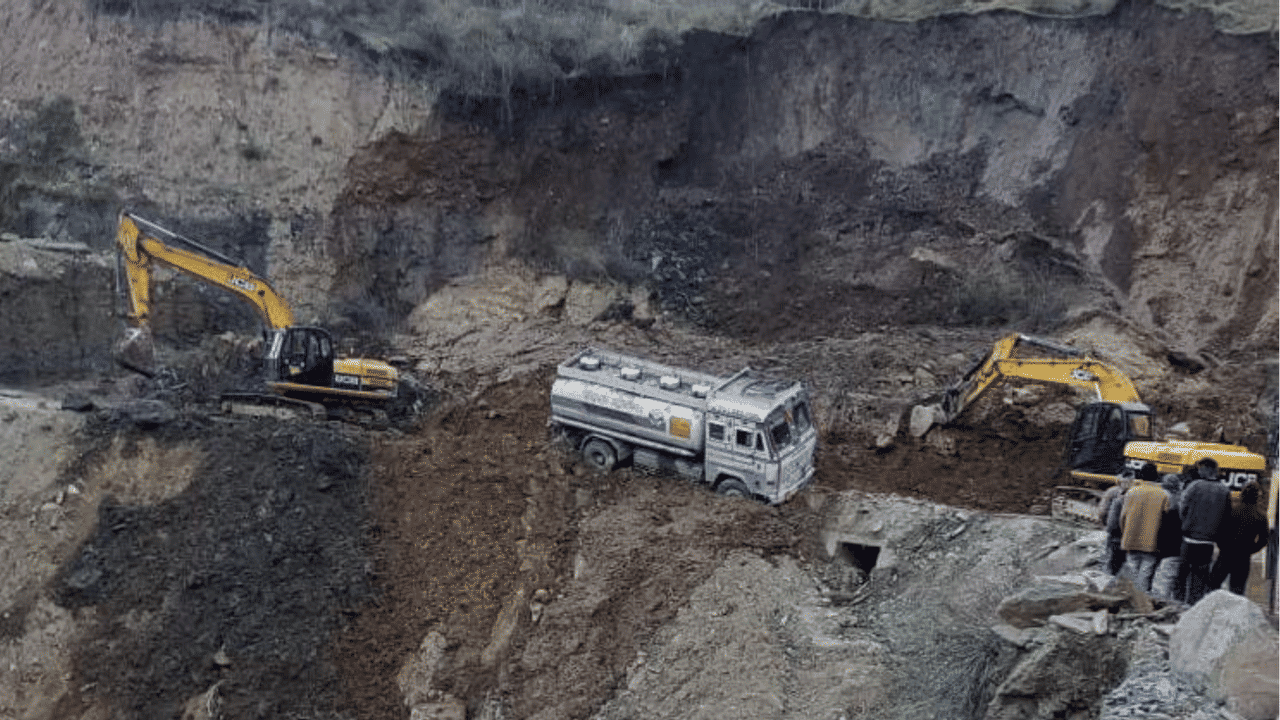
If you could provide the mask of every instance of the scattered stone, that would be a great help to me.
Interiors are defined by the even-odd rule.
[[[992,631],[1001,638],[1012,644],[1021,648],[1026,648],[1031,646],[1035,641],[1037,632],[1035,629],[1023,628],[1018,628],[1006,623],[996,623],[991,626]]]
[[[439,700],[417,704],[411,708],[410,720],[466,720],[466,704],[458,699],[447,695]]]
[[[438,699],[434,687],[434,678],[445,652],[447,641],[441,633],[433,630],[424,637],[416,653],[411,656],[396,676],[396,682],[403,696],[406,705],[413,708],[432,703]]]
[[[876,434],[873,444],[874,448],[880,450],[887,450],[895,446],[895,440],[900,428],[900,419],[895,415],[888,420],[882,430]]]
[[[1033,387],[1012,387],[1007,400],[1010,404],[1018,406],[1027,406],[1039,404],[1043,397],[1044,392]]]
[[[1106,540],[1106,532],[1102,530],[1086,533],[1073,542],[1052,551],[1037,565],[1037,570],[1045,574],[1053,574],[1087,567],[1100,561]],[[1096,570],[1084,570],[1079,573],[1090,577],[1090,582],[1098,589],[1105,587],[1110,580],[1110,576]]]
[[[1151,597],[1136,587],[1130,578],[1118,575],[1105,589],[1107,593],[1126,596],[1131,612],[1145,615],[1155,611],[1155,607]]]
[[[87,412],[93,410],[95,406],[94,402],[88,396],[77,393],[72,393],[64,397],[61,404],[61,409],[77,412]]]
[[[1002,600],[997,608],[998,615],[1006,622],[1015,627],[1024,628],[1042,626],[1051,615],[1062,615],[1079,611],[1117,608],[1126,602],[1126,597],[1092,592],[1077,584],[1058,581],[1041,581]]]
[[[565,296],[563,318],[572,325],[585,326],[606,312],[617,298],[618,294],[614,288],[601,286],[576,280],[569,286]]]
[[[1105,610],[1099,610],[1094,612],[1076,612],[1049,616],[1048,622],[1082,634],[1090,634],[1103,635],[1109,632],[1109,613]]]
[[[657,320],[657,314],[650,300],[651,292],[647,285],[639,285],[631,289],[629,297],[632,308],[631,318],[633,323],[640,327],[649,327]]]
[[[187,700],[183,707],[182,720],[215,720],[221,717],[221,699],[219,693],[219,686],[223,683],[219,681],[210,687],[204,692],[194,696]]]
[[[539,281],[531,302],[531,306],[534,313],[545,313],[563,305],[569,284],[564,275],[549,275]]]
[[[166,402],[159,400],[132,400],[116,405],[114,409],[118,415],[141,428],[150,429],[173,422],[177,416],[176,411]]]
[[[521,611],[526,604],[527,587],[520,586],[507,599],[494,622],[489,642],[482,651],[480,659],[482,664],[488,667],[493,667],[504,654],[511,643],[513,634],[520,621]]]
[[[985,715],[986,720],[1047,720],[1059,718],[1091,717],[1101,705],[1106,693],[1123,678],[1126,666],[1123,644],[1108,635],[1056,632],[1047,634],[1042,643],[1019,659],[1007,677],[996,689]]]
[[[955,456],[957,453],[957,440],[953,434],[943,430],[939,429],[928,433],[925,437],[925,445],[929,447],[939,454],[945,456]]]

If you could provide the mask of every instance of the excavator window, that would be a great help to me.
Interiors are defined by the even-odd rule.
[[[1102,435],[1105,440],[1119,440],[1125,437],[1126,424],[1121,409],[1117,407],[1113,407],[1107,415]]]
[[[1143,414],[1134,414],[1129,416],[1130,438],[1151,438],[1151,427],[1150,416]]]
[[[332,358],[333,352],[331,342],[328,337],[323,334],[303,328],[290,330],[286,339],[286,350],[284,360],[290,365],[303,371],[309,371]]]

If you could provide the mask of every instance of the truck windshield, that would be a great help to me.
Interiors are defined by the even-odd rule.
[[[783,417],[777,419],[773,419],[769,426],[769,431],[775,448],[780,449],[791,443],[791,430],[789,425]]]
[[[803,401],[789,409],[781,409],[771,413],[766,423],[775,449],[781,449],[791,444],[794,437],[803,434],[811,425],[807,404]]]

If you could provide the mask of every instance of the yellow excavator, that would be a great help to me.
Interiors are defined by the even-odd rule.
[[[264,324],[263,371],[268,394],[241,393],[226,395],[223,400],[228,409],[255,414],[252,406],[301,408],[318,416],[327,416],[326,407],[365,407],[377,410],[397,397],[401,379],[397,369],[380,360],[337,358],[331,334],[323,328],[296,325],[289,303],[263,278],[219,252],[128,212],[122,212],[118,221],[117,242],[127,277],[129,326],[116,349],[116,360],[123,366],[149,376],[156,374],[155,351],[151,328],[153,264],[165,265],[241,297],[256,309]]]
[[[991,352],[977,362],[946,391],[934,417],[937,424],[950,424],[992,387],[1007,379],[1020,379],[1039,383],[1067,385],[1094,391],[1098,400],[1080,407],[1071,428],[1063,462],[1074,485],[1057,487],[1051,505],[1052,515],[1096,522],[1101,490],[1115,483],[1122,473],[1135,473],[1145,462],[1153,462],[1160,473],[1189,473],[1199,460],[1210,456],[1219,464],[1219,480],[1235,491],[1251,481],[1266,482],[1266,458],[1238,445],[1176,440],[1154,439],[1152,409],[1142,402],[1131,380],[1113,366],[1086,356],[1078,349],[1014,332],[996,342]],[[1024,347],[1036,348],[1057,357],[1014,358],[1015,351]]]

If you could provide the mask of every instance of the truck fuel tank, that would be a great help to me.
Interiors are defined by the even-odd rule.
[[[634,392],[574,378],[559,377],[553,384],[551,394],[552,421],[589,430],[598,429],[633,439],[641,444],[653,444],[679,454],[695,455],[701,452],[704,442],[703,411],[690,406],[674,402],[669,397],[653,397],[642,382],[637,384]]]

